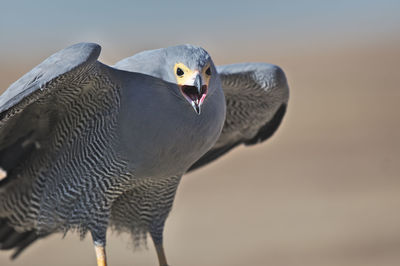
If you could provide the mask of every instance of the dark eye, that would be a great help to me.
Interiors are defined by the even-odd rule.
[[[211,70],[209,66],[205,72],[207,75],[211,75]]]
[[[176,73],[178,76],[182,76],[184,73],[184,72],[181,68],[177,68]]]

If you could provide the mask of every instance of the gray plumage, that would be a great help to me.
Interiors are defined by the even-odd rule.
[[[97,61],[101,48],[95,44],[82,43],[67,48],[51,56],[12,85],[0,97],[0,167],[7,172],[7,177],[0,181],[0,248],[16,248],[16,255],[37,238],[56,232],[66,232],[71,229],[78,230],[83,237],[90,230],[95,242],[104,242],[106,230],[110,226],[120,231],[128,231],[138,241],[149,232],[156,244],[161,243],[164,224],[172,205],[176,190],[182,175],[217,158],[238,144],[253,144],[268,138],[277,128],[284,114],[288,98],[288,89],[285,77],[281,69],[269,64],[242,64],[216,67],[205,50],[196,46],[184,45],[143,52],[119,62],[112,68]],[[195,113],[177,84],[173,69],[180,61],[191,69],[201,69],[209,65],[211,73],[207,94],[199,114]]]
[[[289,89],[284,72],[278,66],[264,63],[243,63],[216,67],[222,82],[222,85],[226,100],[227,110],[225,123],[223,129],[219,138],[215,145],[203,156],[191,166],[190,171],[198,168],[218,158],[233,148],[241,144],[252,145],[262,142],[272,136],[278,128],[285,114],[289,96]]]

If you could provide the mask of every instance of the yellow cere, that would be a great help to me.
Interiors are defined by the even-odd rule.
[[[174,72],[177,80],[177,84],[182,86],[185,85],[192,85],[191,82],[196,74],[200,73],[200,70],[194,69],[196,70],[193,70],[186,66],[185,64],[181,63],[176,63],[174,67]],[[208,63],[201,71],[201,75],[203,80],[203,84],[208,85],[210,77],[211,76],[206,74],[207,69],[210,67]],[[181,71],[177,72],[179,68]]]

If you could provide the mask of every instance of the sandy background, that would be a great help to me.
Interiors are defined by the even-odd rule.
[[[399,117],[400,85],[399,65],[400,59],[400,30],[384,35],[367,35],[359,39],[340,34],[336,41],[303,42],[297,45],[281,40],[283,47],[279,47],[279,39],[270,43],[266,40],[254,42],[247,39],[229,46],[217,37],[211,41],[202,44],[211,54],[217,64],[250,61],[263,61],[279,65],[286,71],[291,91],[288,111],[282,125],[274,137],[261,145],[249,148],[240,147],[215,163],[184,177],[178,191],[174,207],[166,226],[165,241],[167,256],[171,265],[212,265],[335,266],[383,266],[400,265],[400,140],[400,121]],[[55,235],[32,246],[15,262],[9,261],[10,252],[0,252],[0,265],[96,265],[90,237],[81,242],[71,233],[62,241],[60,235]],[[39,49],[38,40],[34,47],[20,43],[14,48],[1,47],[0,88],[6,87],[53,52],[67,46],[68,42]],[[128,236],[109,233],[107,250],[110,265],[157,265],[155,252],[150,242],[149,249],[133,252]],[[136,45],[134,41],[120,45],[104,41],[102,61],[111,64],[147,46],[144,42]],[[165,46],[161,41],[148,46]],[[98,36],[97,41],[102,44],[102,39]]]

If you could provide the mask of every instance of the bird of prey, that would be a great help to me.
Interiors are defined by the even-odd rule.
[[[176,191],[182,175],[214,160],[239,144],[252,145],[263,141],[272,135],[279,126],[285,112],[288,99],[288,86],[283,72],[278,66],[261,63],[238,64],[216,67],[208,53],[198,46],[182,45],[143,52],[121,61],[111,67],[97,61],[101,47],[93,43],[79,43],[55,53],[11,85],[0,97],[0,249],[15,249],[14,258],[31,243],[52,233],[77,230],[83,238],[90,231],[94,243],[98,266],[106,265],[105,249],[107,228],[130,233],[134,239],[141,240],[149,234],[155,244],[160,266],[168,265],[162,244],[165,221],[171,209]]]

